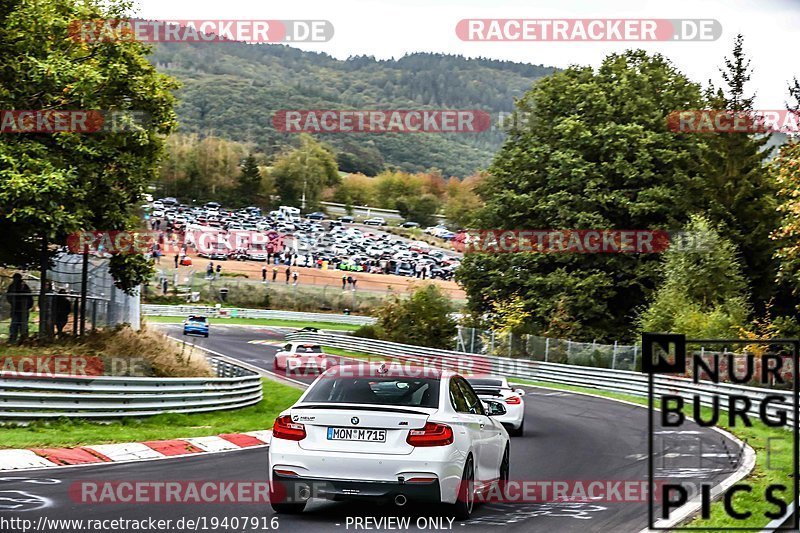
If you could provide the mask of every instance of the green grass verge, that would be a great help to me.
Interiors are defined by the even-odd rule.
[[[388,360],[389,358],[366,353],[343,349],[331,347],[323,346],[324,352],[332,355],[336,355],[355,359],[372,360]]]
[[[134,442],[215,435],[220,434],[270,429],[277,415],[296,401],[304,391],[274,381],[263,380],[264,398],[256,405],[235,410],[188,414],[166,414],[140,418],[129,418],[109,423],[64,419],[53,421],[36,421],[27,426],[0,426],[0,448],[63,447],[112,443]]]
[[[743,481],[752,487],[752,493],[738,492],[732,500],[735,509],[753,513],[747,520],[735,520],[726,513],[722,501],[717,501],[712,504],[709,519],[695,518],[685,525],[700,529],[727,528],[762,528],[771,520],[764,516],[764,512],[773,512],[777,510],[775,506],[764,501],[765,490],[770,484],[787,484],[787,491],[776,495],[790,502],[792,486],[789,477],[793,470],[792,463],[793,450],[791,433],[781,428],[772,428],[757,419],[751,417],[752,427],[745,427],[740,424],[732,427],[724,423],[719,423],[718,427],[726,430],[751,446],[756,453],[756,464],[753,470]],[[588,393],[613,399],[619,399],[646,406],[647,398],[581,387],[542,382],[514,379],[515,383],[531,385],[560,390]],[[702,414],[704,419],[709,420],[712,410],[703,407]],[[727,413],[720,409],[720,421],[727,420]],[[683,411],[691,417],[691,408]],[[655,406],[659,408],[659,402],[655,402]]]
[[[320,329],[347,331],[355,331],[359,326],[354,325],[329,322],[315,321],[299,321],[275,319],[245,318],[236,317],[230,318],[212,318],[209,319],[210,324],[246,325],[261,326],[292,327],[300,328],[305,327],[314,327]],[[182,323],[184,317],[174,316],[145,316],[144,321],[151,323]]]

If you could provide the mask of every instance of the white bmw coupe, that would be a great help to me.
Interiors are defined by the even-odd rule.
[[[477,493],[506,482],[509,476],[509,436],[504,426],[493,417],[505,415],[505,406],[499,402],[483,402],[464,378],[454,372],[385,364],[366,363],[333,367],[319,376],[294,405],[276,418],[269,452],[271,505],[277,513],[300,513],[309,499],[387,501],[401,507],[409,502],[433,502],[451,505],[455,518],[465,521],[472,513]]]

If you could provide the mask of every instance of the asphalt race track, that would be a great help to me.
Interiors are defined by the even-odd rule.
[[[526,435],[511,441],[511,480],[647,480],[647,411],[639,407],[582,395],[530,387],[526,396]],[[22,517],[36,521],[42,515],[52,518],[103,518],[156,519],[248,517],[272,517],[272,510],[264,504],[175,505],[171,504],[84,504],[72,500],[67,491],[74,482],[84,480],[138,481],[215,480],[266,481],[268,469],[266,447],[218,454],[144,462],[0,473],[0,518]],[[278,517],[279,529],[299,532],[410,529],[459,530],[467,532],[497,531],[500,526],[506,531],[577,532],[638,532],[647,526],[647,502],[547,503],[492,503],[479,506],[469,523],[449,522],[447,511],[439,508],[415,508],[313,501],[302,515]],[[666,452],[660,459],[670,459],[670,477],[686,479],[722,480],[736,470],[737,445],[712,430],[691,425],[680,430],[691,434],[705,459],[699,466],[691,453]],[[210,339],[193,338],[189,341],[271,372],[275,345],[251,342],[281,341],[280,331],[267,327],[212,326]],[[408,528],[381,527],[380,517],[410,517]],[[174,337],[183,338],[177,326],[164,326]],[[356,518],[373,517],[376,521],[356,522]],[[259,531],[263,529],[239,527],[238,531]],[[272,420],[264,420],[264,429],[271,427]]]

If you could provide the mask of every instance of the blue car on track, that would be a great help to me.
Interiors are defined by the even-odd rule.
[[[205,337],[209,337],[209,324],[207,318],[203,316],[188,316],[183,323],[183,335],[201,335]]]

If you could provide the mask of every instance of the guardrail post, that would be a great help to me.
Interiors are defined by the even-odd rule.
[[[474,347],[475,341],[475,327],[471,328],[471,346],[470,353],[475,353],[475,345]]]

